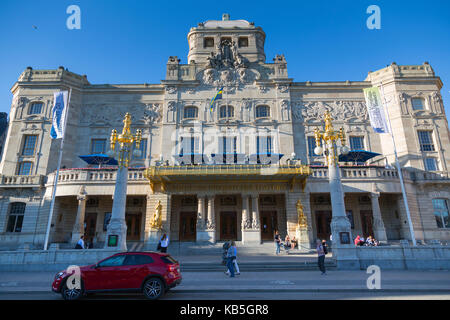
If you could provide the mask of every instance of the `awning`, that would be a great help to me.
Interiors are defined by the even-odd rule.
[[[212,153],[211,156],[214,161],[215,164],[236,164],[234,163],[244,164],[246,159],[246,155],[242,153],[220,153],[216,154]]]
[[[102,164],[103,165],[118,165],[118,163],[115,159],[104,154],[93,154],[89,155],[82,155],[78,157],[80,158],[88,164],[91,165],[99,165],[100,168]]]
[[[249,163],[252,164],[276,164],[284,155],[285,154],[275,153],[254,153],[256,154],[251,154],[249,157]]]
[[[373,152],[362,150],[354,150],[349,152],[347,155],[339,155],[339,161],[342,162],[364,162],[381,154]]]

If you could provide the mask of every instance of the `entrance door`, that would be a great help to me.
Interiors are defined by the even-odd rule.
[[[180,241],[196,241],[196,228],[197,216],[196,212],[180,212],[180,230],[179,237]]]
[[[277,217],[277,212],[275,211],[261,211],[260,214],[261,239],[264,240],[274,240],[275,231],[278,230]]]
[[[236,240],[237,238],[237,217],[236,212],[221,212],[220,217],[220,239],[223,240]]]
[[[373,236],[373,218],[372,211],[370,210],[360,210],[362,229],[364,237],[365,238],[367,238],[369,236]]]
[[[134,241],[140,241],[141,221],[142,214],[140,213],[126,213],[127,234],[127,240]]]
[[[85,233],[85,243],[89,242],[95,237],[96,233],[96,227],[97,213],[86,213],[85,218],[85,230],[84,235]]]
[[[322,239],[329,240],[329,238],[331,234],[331,223],[332,215],[331,211],[316,211],[316,220],[317,234],[317,238]]]

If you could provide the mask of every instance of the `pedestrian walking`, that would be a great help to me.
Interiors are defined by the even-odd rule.
[[[233,265],[235,270],[235,274],[238,275],[240,275],[240,271],[239,268],[237,261],[237,256],[233,261]],[[232,245],[231,244],[230,242],[226,242],[223,247],[225,248],[226,247],[225,257],[226,257],[228,248]],[[227,267],[227,271],[225,273],[226,275],[230,275],[230,272],[228,268]]]
[[[78,241],[75,247],[75,249],[85,249],[84,239],[84,235],[82,235]]]
[[[277,256],[280,252],[281,242],[281,235],[280,237],[278,230],[277,232],[276,230],[274,239],[276,246],[276,254]]]
[[[164,233],[162,237],[160,239],[160,252],[165,253],[167,252],[167,248],[169,244],[169,237]]]
[[[234,262],[232,262],[236,259],[237,253],[236,245],[234,241],[231,241],[231,245],[228,249],[227,256],[227,265],[228,269],[230,272],[230,277],[235,277],[234,266]]]
[[[317,244],[316,251],[317,249],[318,259],[318,266],[323,275],[327,274],[326,273],[325,266],[325,253],[324,248],[320,239],[317,239],[316,244]]]

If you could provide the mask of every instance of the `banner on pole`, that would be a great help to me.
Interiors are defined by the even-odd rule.
[[[52,110],[52,126],[50,134],[53,139],[58,139],[63,137],[65,132],[65,124],[66,110],[68,102],[68,92],[66,91],[54,92],[54,104]]]
[[[383,106],[380,93],[378,87],[372,87],[364,89],[364,94],[371,125],[374,131],[378,133],[390,133],[387,123]]]

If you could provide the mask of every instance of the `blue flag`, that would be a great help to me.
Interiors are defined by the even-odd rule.
[[[50,134],[53,139],[58,139],[63,137],[65,132],[65,123],[66,111],[68,100],[68,92],[66,91],[54,92],[54,104],[52,110],[52,125]]]
[[[219,99],[222,99],[223,89],[223,87],[220,89],[219,90],[211,101],[210,104],[210,111],[213,111],[213,106],[215,101]]]

